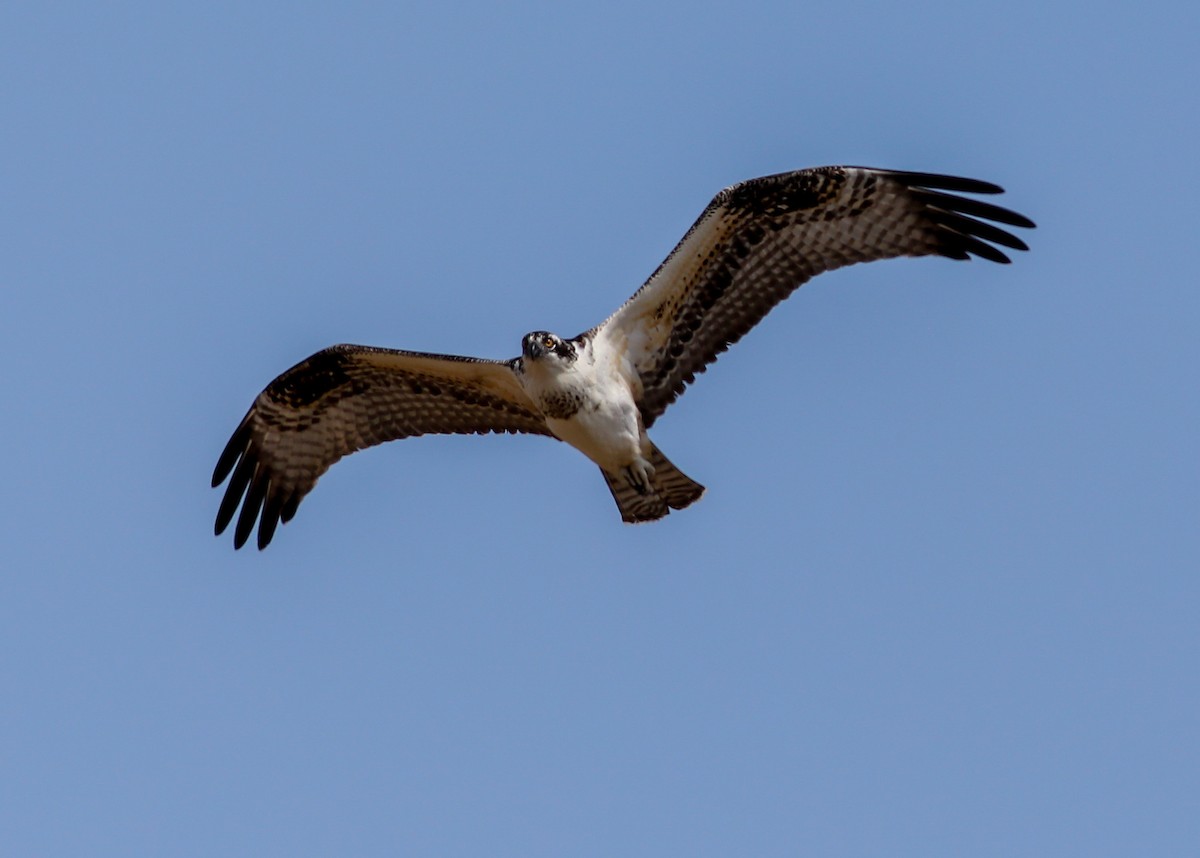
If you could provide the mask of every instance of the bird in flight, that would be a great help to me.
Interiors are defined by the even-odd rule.
[[[817,274],[851,264],[898,257],[936,255],[964,261],[974,256],[999,263],[1011,262],[1000,247],[1027,251],[1024,241],[990,222],[1032,229],[1033,221],[1008,209],[958,194],[997,194],[1003,189],[985,181],[934,174],[855,167],[822,167],[772,175],[735,184],[718,193],[666,259],[635,294],[602,323],[570,339],[543,330],[525,334],[518,358],[494,360],[339,344],[313,354],[275,379],[259,394],[221,453],[212,478],[213,488],[230,479],[216,517],[215,533],[221,535],[236,516],[234,547],[243,547],[258,523],[257,546],[263,549],[328,467],[350,453],[388,441],[426,434],[529,433],[566,441],[598,465],[625,523],[654,521],[697,501],[705,488],[676,469],[646,433],[693,379],[799,286]]]

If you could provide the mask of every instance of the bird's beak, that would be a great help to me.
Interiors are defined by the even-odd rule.
[[[524,354],[528,357],[535,360],[540,358],[544,353],[543,347],[539,339],[531,337],[525,340],[523,346]]]

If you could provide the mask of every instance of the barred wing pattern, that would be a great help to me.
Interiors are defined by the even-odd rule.
[[[1029,249],[1019,238],[984,221],[1029,228],[1035,226],[1028,218],[1004,208],[946,192],[1001,194],[999,186],[976,180],[941,175],[851,167],[824,167],[768,176],[733,185],[716,196],[674,250],[638,292],[592,334],[624,344],[641,381],[640,409],[648,428],[709,363],[758,323],[771,309],[812,276],[847,265],[902,256],[938,255],[961,260],[976,256],[999,263],[1011,261],[996,245],[1019,250]]]
[[[241,506],[235,531],[235,547],[242,547],[260,518],[257,545],[261,549],[271,541],[278,523],[290,521],[302,499],[331,465],[349,453],[391,440],[426,434],[524,433],[550,435],[544,421],[506,362],[341,344],[318,352],[277,377],[258,397],[230,439],[215,468],[212,483],[215,488],[231,476],[216,518],[215,533],[222,534]]]

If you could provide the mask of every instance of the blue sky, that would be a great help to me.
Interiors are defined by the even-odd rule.
[[[1195,243],[1197,12],[1193,4],[724,3],[720,4],[9,4],[0,14],[0,319],[7,460],[0,531],[0,835],[12,855],[958,856],[1188,854],[1200,847],[1200,571]],[[566,446],[529,438],[425,438],[384,446],[340,462],[262,554],[212,537],[211,466],[253,396],[279,371],[339,341],[507,358],[533,328],[576,334],[605,316],[644,280],[720,187],[757,175],[834,162],[972,175],[1007,187],[1001,201],[1039,222],[1014,266],[908,259],[839,271],[810,282],[697,382],[654,428],[658,446],[709,490],[699,505],[652,526],[623,527],[595,467]]]

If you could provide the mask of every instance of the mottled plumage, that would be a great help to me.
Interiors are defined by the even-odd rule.
[[[599,465],[625,521],[655,520],[696,500],[704,489],[675,468],[648,439],[646,431],[693,378],[796,288],[819,273],[858,262],[904,256],[940,255],[953,259],[982,258],[1007,264],[1009,258],[995,246],[1027,250],[1021,239],[985,221],[1031,229],[1033,222],[1015,212],[950,192],[992,194],[1002,190],[987,182],[939,175],[845,167],[825,167],[770,176],[737,184],[719,193],[648,281],[604,323],[568,341],[543,331],[525,336],[520,358],[498,361],[343,345],[320,351],[278,377],[260,394],[222,453],[213,476],[214,488],[232,475],[215,522],[219,535],[237,515],[235,546],[242,546],[258,521],[258,547],[268,544],[279,521],[289,521],[320,475],[344,455],[386,441],[429,433],[522,432],[552,436],[571,443]]]
[[[245,543],[262,509],[258,539],[260,548],[270,542],[278,521],[289,522],[302,498],[333,463],[352,452],[388,441],[430,433],[485,434],[493,431],[550,435],[540,411],[525,396],[508,363],[340,344],[316,353],[279,376],[258,397],[227,444],[214,471],[214,487],[233,472],[215,522],[218,535],[229,525],[245,493],[235,533],[235,544]]]

